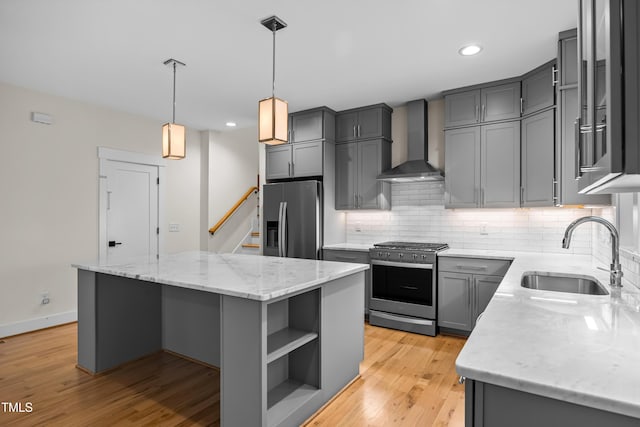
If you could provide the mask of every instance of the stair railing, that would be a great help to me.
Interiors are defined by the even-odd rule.
[[[252,194],[256,194],[259,192],[259,188],[257,186],[253,186],[247,190],[239,200],[235,203],[233,207],[228,210],[225,214],[214,226],[209,229],[209,234],[214,235],[226,222],[248,199]]]

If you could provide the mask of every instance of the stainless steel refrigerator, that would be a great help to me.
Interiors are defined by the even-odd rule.
[[[269,184],[263,185],[263,254],[267,256],[274,256],[313,259],[320,259],[322,243],[322,182],[310,180]]]

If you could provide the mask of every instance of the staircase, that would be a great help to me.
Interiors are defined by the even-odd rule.
[[[236,247],[232,253],[243,254],[258,255],[262,252],[260,250],[261,244],[260,229],[259,206],[259,199],[256,208],[256,216],[252,219],[251,224],[251,228],[242,241]]]

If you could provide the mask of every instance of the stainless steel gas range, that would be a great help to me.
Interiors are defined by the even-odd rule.
[[[376,244],[369,250],[372,268],[372,289],[369,304],[370,308],[369,319],[370,324],[413,332],[432,336],[436,335],[437,291],[437,278],[436,274],[437,252],[448,248],[448,244],[438,243],[403,242],[385,242]]]

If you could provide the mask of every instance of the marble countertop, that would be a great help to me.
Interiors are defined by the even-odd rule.
[[[347,243],[340,243],[336,244],[324,245],[322,249],[339,250],[348,250],[355,251],[368,252],[370,248],[372,248],[374,244],[369,244]]]
[[[513,252],[454,250],[442,252],[441,256],[493,257],[513,260],[511,266],[457,359],[456,366],[458,373],[468,378],[634,417],[640,417],[640,290],[630,285],[623,287],[619,295],[596,296],[528,289],[520,286],[522,274],[529,272],[558,272],[594,277],[609,291],[609,275],[592,264],[590,256]]]
[[[369,265],[350,263],[236,254],[216,254],[208,252],[194,251],[167,255],[161,255],[159,259],[133,258],[118,262],[104,263],[96,262],[72,264],[75,268],[158,283],[263,301],[294,293],[346,276],[368,269]]]

